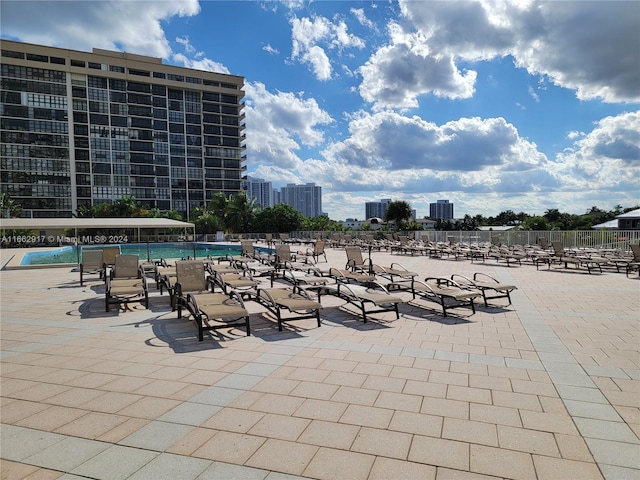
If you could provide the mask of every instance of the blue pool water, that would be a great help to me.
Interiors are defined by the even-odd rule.
[[[201,243],[163,243],[159,244],[125,244],[119,245],[122,253],[133,254],[138,254],[141,260],[153,259],[200,258],[223,256],[229,254],[238,256],[241,252],[241,245],[225,245]],[[105,247],[113,247],[117,245],[94,245],[90,246],[70,246],[39,252],[31,252],[24,255],[19,265],[75,264],[82,259],[81,253],[83,249],[99,249]],[[77,248],[81,248],[79,254]]]

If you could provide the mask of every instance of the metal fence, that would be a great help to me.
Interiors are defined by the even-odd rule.
[[[476,245],[498,241],[502,245],[537,245],[540,238],[544,238],[549,244],[553,241],[561,241],[564,247],[571,248],[614,249],[629,250],[629,243],[640,243],[640,230],[590,231],[584,230],[566,231],[446,231],[422,230],[424,231],[402,232],[417,240],[440,242],[452,242]],[[302,242],[310,242],[318,238],[336,238],[341,235],[348,235],[354,238],[374,235],[377,239],[383,232],[363,231],[335,232],[321,231],[298,231],[289,233],[291,239]],[[264,233],[234,235],[224,234],[224,241],[237,241],[242,239],[260,241],[266,237]],[[220,241],[219,237],[214,234],[201,234],[196,236],[195,241],[210,242]],[[274,239],[278,239],[278,234],[273,234]]]

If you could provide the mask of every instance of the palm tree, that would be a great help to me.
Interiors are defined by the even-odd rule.
[[[207,211],[216,216],[224,223],[227,215],[228,198],[226,196],[223,192],[216,192],[209,201],[206,207]]]
[[[22,209],[21,205],[17,203],[6,193],[2,193],[0,196],[0,210],[2,218],[16,218],[22,216]]]
[[[248,231],[255,214],[257,212],[256,199],[253,197],[249,198],[243,191],[230,196],[227,206],[227,215],[225,224],[232,232],[244,232]]]
[[[134,196],[130,195],[125,195],[119,199],[114,201],[111,206],[111,211],[114,217],[131,217],[138,213],[142,209],[140,204],[139,204]]]

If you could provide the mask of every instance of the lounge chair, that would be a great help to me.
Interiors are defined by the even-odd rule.
[[[487,274],[480,272],[475,272],[472,278],[457,274],[452,275],[451,278],[453,280],[464,289],[475,289],[481,292],[483,296],[485,307],[488,307],[488,300],[502,298],[507,298],[509,306],[511,303],[510,293],[518,288],[514,285],[501,283],[495,278]]]
[[[307,271],[303,271],[286,268],[280,272],[282,279],[292,284],[298,290],[302,289],[307,290],[317,290],[326,285],[332,280],[328,277],[323,275],[318,271],[311,268]]]
[[[297,255],[291,252],[290,245],[288,244],[279,244],[276,248],[274,267],[278,270],[284,268],[284,264],[287,263],[289,264],[289,268],[304,268],[306,262],[301,261],[297,261]]]
[[[210,292],[212,293],[195,294],[189,293],[183,301],[183,305],[196,322],[198,329],[198,337],[201,342],[204,340],[204,332],[226,328],[245,327],[247,336],[250,336],[250,325],[249,314],[244,304],[242,297],[237,292],[233,291],[228,294]]]
[[[376,276],[372,274],[358,272],[354,272],[350,270],[346,269],[342,270],[342,269],[331,268],[329,271],[329,276],[333,278],[338,282],[347,283],[366,284],[370,282],[376,282]]]
[[[372,270],[372,263],[370,258],[365,261],[363,257],[361,248],[358,246],[347,246],[345,250],[347,257],[346,269],[354,272],[358,272],[371,274]]]
[[[567,269],[569,264],[574,264],[578,270],[582,266],[586,267],[589,274],[594,269],[598,269],[602,274],[602,265],[608,263],[606,260],[597,258],[591,258],[587,255],[579,255],[567,253],[560,241],[552,241],[552,247],[554,251],[553,255],[549,259],[548,264],[550,269],[551,263],[555,261],[559,263],[564,264],[564,268]]]
[[[507,247],[502,246],[498,246],[492,245],[489,249],[484,252],[484,258],[494,258],[498,263],[502,260],[506,261],[507,266],[511,266],[511,263],[518,263],[518,265],[521,265],[521,260],[527,256],[524,252],[517,252],[514,250]]]
[[[318,297],[321,298],[321,295],[332,295],[344,300],[360,309],[364,323],[367,323],[367,314],[394,311],[398,320],[399,316],[398,305],[405,302],[401,298],[393,296],[385,287],[376,282],[370,282],[366,285],[344,283],[339,281],[335,284],[330,284],[320,287],[318,291]],[[373,306],[373,309],[366,310],[368,306]]]
[[[102,248],[103,252],[104,269],[105,275],[109,273],[109,269],[113,268],[115,264],[115,260],[116,256],[121,254],[120,246],[106,246]]]
[[[399,279],[402,280],[409,280],[418,276],[418,273],[410,271],[405,267],[401,264],[393,262],[390,267],[387,267],[376,264],[374,264],[372,269],[374,274],[380,276],[387,278],[392,282]]]
[[[277,317],[278,327],[279,331],[283,330],[282,324],[286,321],[296,320],[301,319],[316,318],[318,327],[320,327],[321,323],[319,311],[323,308],[321,304],[312,300],[304,290],[300,290],[297,292],[292,288],[258,288],[257,292],[256,301]],[[283,317],[282,313],[283,309],[289,311],[293,316]]]
[[[99,274],[101,280],[104,274],[104,268],[103,249],[86,249],[86,248],[82,250],[82,260],[80,264],[80,285],[83,287],[84,275],[91,274]]]
[[[313,258],[313,262],[318,262],[320,257],[320,256],[324,256],[325,262],[327,261],[327,257],[325,251],[325,246],[326,242],[323,240],[316,240],[313,245],[313,249],[307,249],[306,256]]]
[[[268,257],[261,254],[254,249],[254,244],[250,241],[242,241],[242,257],[233,259],[232,262],[237,269],[248,272],[253,276],[273,276],[275,268],[269,261]]]
[[[205,270],[204,260],[179,260],[175,262],[176,272],[175,284],[173,289],[172,310],[178,309],[178,318],[182,317],[182,309],[186,307],[188,294],[199,295],[208,293],[211,281]],[[199,302],[199,297],[195,299]]]
[[[373,264],[373,273],[378,281],[386,287],[389,291],[406,290],[410,291],[413,287],[413,283],[418,274],[419,273],[410,271],[402,265],[398,263],[392,263],[390,267]]]
[[[218,285],[224,293],[228,294],[233,291],[235,291],[243,297],[248,297],[255,296],[258,283],[254,280],[250,274],[244,275],[240,273],[222,273],[215,271],[211,282],[212,291],[216,290],[214,285]]]
[[[475,314],[475,307],[474,300],[482,295],[479,291],[474,291],[463,288],[453,280],[445,278],[435,277],[427,277],[424,282],[420,281],[414,281],[412,290],[413,298],[419,297],[424,300],[436,302],[441,306],[443,312],[443,316],[447,317],[447,309],[459,307],[466,307],[471,308],[473,314]]]
[[[105,276],[106,281],[105,292],[105,308],[109,313],[111,304],[126,305],[132,301],[141,301],[147,309],[149,306],[147,279],[140,267],[138,255],[126,254],[124,255],[116,255],[114,268],[110,274]]]

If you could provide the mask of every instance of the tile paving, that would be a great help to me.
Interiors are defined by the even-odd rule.
[[[454,309],[446,319],[425,302],[402,303],[398,320],[392,312],[373,314],[368,323],[336,297],[323,297],[322,328],[310,320],[292,322],[280,333],[273,318],[254,302],[246,303],[252,313],[252,337],[239,330],[221,331],[198,342],[194,324],[171,313],[168,297],[152,290],[149,310],[133,304],[129,310],[104,312],[103,284],[92,277],[81,288],[78,273],[69,267],[0,271],[1,350],[0,355],[0,459],[2,479],[50,478],[143,479],[392,479],[640,479],[640,279],[612,272],[597,274],[555,268],[539,270],[530,265],[512,266],[373,252],[373,261],[385,266],[397,261],[422,277],[483,272],[518,286],[509,305],[502,298],[470,315],[470,310]],[[343,250],[327,249],[329,265],[342,268],[346,258]],[[15,251],[2,250],[0,260],[3,265]],[[398,294],[408,302],[410,294]]]

